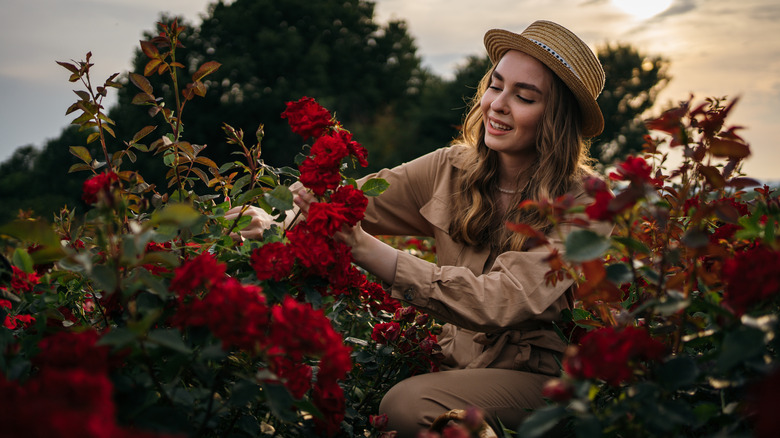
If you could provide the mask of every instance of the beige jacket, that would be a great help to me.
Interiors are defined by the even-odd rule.
[[[392,169],[386,169],[362,179],[377,177],[389,181],[389,187],[383,194],[370,200],[362,226],[367,232],[376,235],[434,236],[437,250],[437,264],[428,262],[399,250],[395,280],[388,290],[394,298],[410,303],[446,324],[439,339],[445,358],[441,369],[481,368],[488,367],[512,369],[555,375],[560,372],[556,357],[565,350],[565,344],[550,323],[560,319],[561,310],[572,308],[571,280],[564,280],[553,286],[547,286],[543,277],[550,267],[543,259],[549,255],[549,248],[543,247],[525,252],[507,252],[492,255],[489,248],[479,249],[454,242],[448,234],[450,219],[450,200],[457,174],[467,164],[463,158],[463,146],[455,146],[440,149]],[[563,252],[563,243],[550,234],[551,242]],[[586,202],[584,193],[577,197]]]

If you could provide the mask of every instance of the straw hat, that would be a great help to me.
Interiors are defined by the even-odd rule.
[[[506,52],[513,49],[529,54],[550,68],[569,88],[578,100],[583,118],[583,135],[587,137],[595,136],[603,132],[604,120],[596,99],[603,89],[605,76],[602,66],[593,52],[579,37],[561,25],[548,21],[539,20],[533,23],[520,34],[498,29],[489,30],[485,35],[484,42],[491,61],[497,63]]]

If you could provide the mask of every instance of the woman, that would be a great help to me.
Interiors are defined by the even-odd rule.
[[[523,200],[553,199],[569,192],[585,205],[582,179],[588,172],[585,137],[598,135],[603,128],[603,118],[595,100],[604,85],[604,71],[592,51],[578,37],[558,24],[538,20],[520,34],[494,29],[485,34],[485,46],[494,65],[481,82],[459,138],[451,145],[397,167],[371,176],[386,179],[391,185],[381,196],[371,199],[363,223],[336,236],[350,246],[356,263],[386,283],[392,296],[419,308],[446,323],[439,339],[445,358],[441,372],[415,376],[395,385],[381,401],[380,412],[389,415],[388,430],[398,430],[398,437],[413,436],[445,411],[476,406],[485,411],[489,425],[498,430],[498,423],[515,430],[531,409],[545,405],[540,392],[545,381],[559,373],[558,360],[566,345],[552,329],[562,310],[572,308],[571,280],[545,285],[547,248],[526,250],[523,236],[507,230],[506,221],[529,223],[548,234],[551,241],[562,251],[561,233],[535,212],[514,207]],[[435,237],[438,262],[433,264],[386,245],[372,235],[411,235]],[[294,200],[305,214],[314,198],[309,192],[300,191]]]

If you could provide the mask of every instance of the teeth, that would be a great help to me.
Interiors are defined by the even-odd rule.
[[[507,131],[511,129],[512,128],[508,126],[491,120],[490,123],[491,127],[492,127],[495,129],[500,130]]]

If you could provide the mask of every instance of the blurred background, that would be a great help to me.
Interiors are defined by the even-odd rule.
[[[447,144],[455,135],[468,101],[488,65],[481,36],[492,27],[519,32],[538,18],[555,21],[573,30],[597,52],[607,71],[607,83],[600,99],[607,123],[605,132],[593,141],[591,151],[604,167],[642,149],[643,122],[693,95],[697,103],[708,97],[740,98],[727,123],[745,126],[739,133],[751,145],[752,154],[742,169],[747,175],[769,183],[780,180],[774,131],[780,107],[780,5],[775,0],[643,0],[423,0],[234,0],[5,0],[0,27],[0,221],[8,220],[22,211],[48,218],[63,205],[77,206],[85,173],[67,174],[68,167],[79,160],[68,152],[69,146],[86,146],[85,135],[69,124],[76,114],[65,116],[81,85],[68,83],[69,73],[54,61],[80,61],[91,51],[95,86],[116,72],[127,86],[117,92],[111,89],[103,105],[117,124],[115,150],[145,125],[159,125],[155,135],[165,134],[162,120],[150,118],[145,108],[130,103],[137,90],[126,79],[128,71],[141,72],[146,61],[137,43],[157,33],[156,23],[176,18],[187,27],[178,60],[189,67],[213,59],[223,66],[209,78],[207,95],[189,103],[184,115],[184,139],[207,146],[204,154],[220,163],[232,158],[221,127],[223,122],[244,130],[250,140],[261,123],[265,125],[263,159],[274,166],[289,165],[302,144],[279,117],[285,102],[309,95],[332,111],[368,150],[372,170],[401,163]],[[134,165],[149,181],[163,181],[165,168],[159,157],[141,157]],[[163,83],[152,77],[156,90]]]

